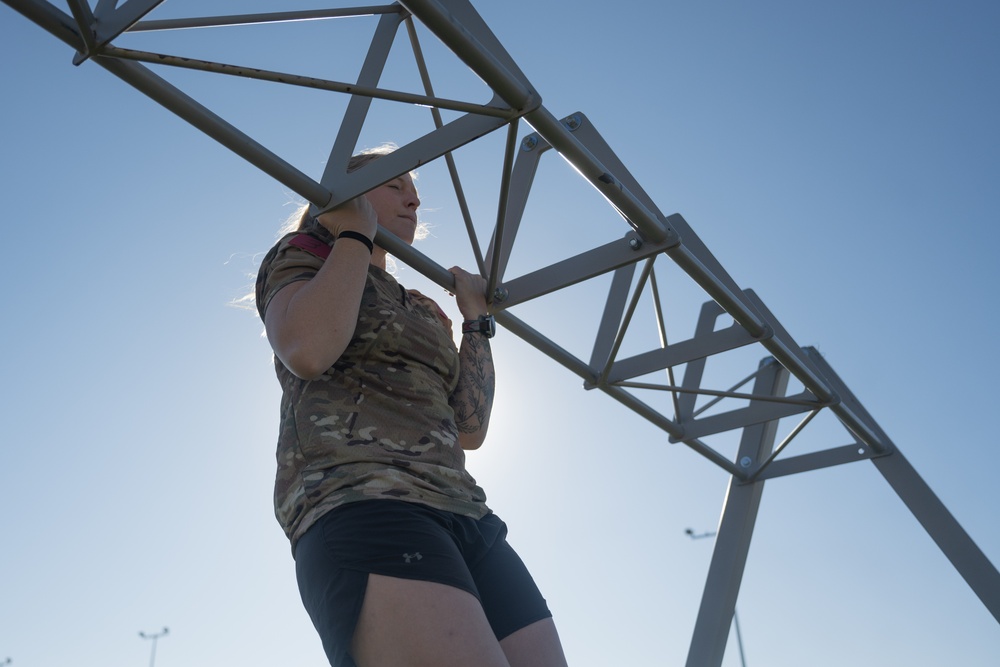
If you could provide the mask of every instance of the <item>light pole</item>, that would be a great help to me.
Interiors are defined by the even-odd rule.
[[[141,638],[146,639],[152,639],[152,646],[150,662],[150,667],[154,667],[155,663],[156,645],[159,638],[169,634],[169,629],[165,626],[162,631],[158,633],[148,635],[141,631],[138,633]]]
[[[737,610],[734,605],[733,619],[738,645],[742,667],[746,667],[745,656]],[[692,540],[713,537],[717,534],[715,531],[696,534],[692,528],[686,528],[685,532]]]
[[[699,534],[695,534],[694,530],[690,528],[685,529],[685,534],[689,536],[692,539],[698,539],[710,537],[714,537],[717,533],[713,531],[714,532],[707,532]]]

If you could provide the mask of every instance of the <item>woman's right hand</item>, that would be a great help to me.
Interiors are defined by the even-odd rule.
[[[377,229],[378,222],[376,213],[366,196],[361,195],[339,205],[317,216],[316,220],[336,237],[342,232],[350,230],[361,233],[370,239],[374,239]]]

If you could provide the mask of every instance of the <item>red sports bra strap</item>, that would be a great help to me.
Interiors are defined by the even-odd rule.
[[[331,251],[331,247],[321,240],[308,234],[303,233],[297,235],[290,239],[289,243],[325,260],[329,255]]]

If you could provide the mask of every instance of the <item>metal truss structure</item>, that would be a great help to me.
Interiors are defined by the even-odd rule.
[[[721,666],[765,480],[868,459],[876,467],[992,614],[1000,622],[1000,574],[829,365],[814,349],[799,346],[757,295],[738,286],[680,214],[664,215],[582,112],[558,120],[541,103],[540,96],[468,0],[406,0],[382,6],[159,20],[147,18],[163,0],[98,0],[94,7],[83,0],[67,0],[69,13],[44,0],[2,0],[75,50],[77,64],[88,59],[130,84],[303,197],[318,210],[329,209],[403,173],[442,157],[448,163],[479,269],[487,279],[497,322],[581,378],[587,388],[602,391],[728,473],[730,485],[687,661],[689,667]],[[365,15],[380,17],[357,81],[345,82],[118,47],[114,44],[123,34],[157,30],[310,20]],[[349,95],[349,102],[320,181],[306,175],[154,72],[151,65],[201,70]],[[611,205],[623,222],[620,238],[519,276],[507,273],[539,162],[549,150],[561,156]],[[610,286],[588,359],[579,358],[511,312],[514,307],[599,276],[610,277]],[[506,133],[498,212],[485,252],[475,234],[452,151],[502,128]],[[356,148],[373,99],[430,108],[435,129],[354,173],[346,173],[347,161]],[[435,36],[492,90],[492,98],[482,103],[436,97],[416,31],[417,23]],[[654,263],[673,262],[707,297],[691,339],[668,342]],[[707,361],[732,349],[762,347],[765,358],[735,386],[713,390],[704,375]],[[416,94],[379,87],[391,46],[405,34],[409,38],[424,93]],[[787,455],[791,443],[816,415],[830,412],[844,427],[849,444],[798,455]],[[622,345],[641,297],[652,295],[661,345],[636,354],[621,355]],[[445,288],[451,285],[451,273],[381,228],[376,241],[414,269]],[[737,456],[729,457],[707,443],[713,435],[740,433]],[[777,445],[780,420],[801,417]],[[666,411],[643,397],[668,396]],[[718,326],[722,318],[732,318],[732,325]]]

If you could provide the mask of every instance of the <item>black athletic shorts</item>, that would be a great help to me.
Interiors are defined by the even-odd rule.
[[[394,500],[373,500],[350,503],[325,514],[300,539],[295,547],[296,575],[303,602],[321,638],[332,667],[356,667],[348,652],[363,602],[369,573],[435,582],[463,589],[479,599],[498,640],[552,615],[521,559],[506,542],[507,526],[492,513],[479,520],[441,511],[417,504]]]

